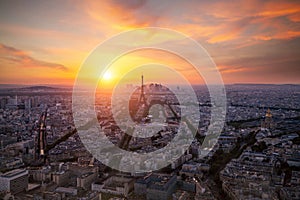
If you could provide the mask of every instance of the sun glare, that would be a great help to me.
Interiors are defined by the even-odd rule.
[[[112,79],[112,75],[111,72],[107,71],[106,71],[103,76],[103,80],[106,80],[107,81]]]

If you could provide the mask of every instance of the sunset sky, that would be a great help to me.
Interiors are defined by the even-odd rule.
[[[0,8],[0,84],[53,84],[72,85],[79,68],[84,60],[95,47],[108,38],[123,31],[145,27],[160,27],[172,29],[183,33],[191,37],[200,43],[212,57],[221,73],[225,84],[238,83],[300,83],[300,2],[295,0],[288,1],[261,0],[239,1],[216,0],[204,1],[152,1],[142,0],[124,1],[120,0],[108,1],[90,1],[72,0],[60,1],[56,0],[46,1],[31,1],[1,0]],[[146,60],[158,59],[155,52],[148,54],[144,52],[133,55],[123,63],[139,64]],[[179,62],[172,56],[166,56],[167,60],[159,61],[167,64],[174,65]]]

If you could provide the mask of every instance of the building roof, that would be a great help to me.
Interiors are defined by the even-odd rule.
[[[24,175],[28,174],[28,171],[25,169],[17,169],[10,171],[0,175],[0,177],[10,179],[16,178]]]

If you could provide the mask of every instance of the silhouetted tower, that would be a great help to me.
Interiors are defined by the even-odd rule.
[[[140,96],[138,100],[138,102],[134,110],[133,115],[134,120],[138,122],[141,122],[144,117],[145,117],[147,109],[146,111],[147,105],[144,88],[144,78],[142,74],[141,79],[141,91]],[[125,133],[119,143],[119,147],[123,149],[127,149],[132,138],[133,137],[129,134]],[[129,127],[128,128],[126,132],[133,132],[134,130],[133,128]]]
[[[142,74],[141,79],[141,92],[139,100],[139,106],[140,106],[144,104],[145,105],[146,104],[146,100],[144,90],[144,78]]]
[[[42,114],[39,121],[38,134],[36,138],[35,145],[35,157],[36,161],[42,159],[42,160],[45,164],[46,160],[46,147],[47,143],[46,138],[46,126],[47,108],[46,111],[42,113]]]

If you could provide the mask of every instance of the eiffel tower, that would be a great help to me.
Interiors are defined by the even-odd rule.
[[[141,91],[140,96],[137,103],[136,107],[136,111],[134,113],[134,117],[135,121],[140,122],[141,122],[144,117],[145,117],[147,109],[147,103],[145,95],[144,86],[144,78],[142,74],[141,79]],[[120,142],[119,143],[119,147],[124,149],[128,149],[129,144],[132,138],[133,137],[129,134],[125,133]],[[134,128],[129,127],[127,131],[131,131],[130,132],[134,131]]]
[[[144,78],[142,74],[141,79],[141,92],[140,97],[138,103],[139,106],[146,105],[146,100],[144,90]]]

